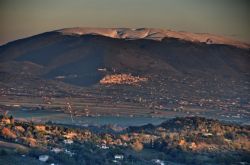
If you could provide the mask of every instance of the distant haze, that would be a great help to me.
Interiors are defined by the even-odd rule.
[[[69,27],[128,27],[132,28],[145,27],[150,27],[168,29],[180,31],[187,31],[199,33],[211,33],[226,36],[250,43],[250,0],[0,0],[0,45],[10,41],[48,31]]]

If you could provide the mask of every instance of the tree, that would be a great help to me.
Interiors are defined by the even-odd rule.
[[[131,146],[133,150],[137,151],[135,152],[140,152],[143,148],[143,144],[137,140],[131,145]]]

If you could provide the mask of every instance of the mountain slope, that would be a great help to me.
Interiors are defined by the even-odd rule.
[[[219,44],[221,40],[212,37],[213,44],[202,41],[207,38],[203,34],[199,35],[190,33],[176,32],[152,29],[138,29],[134,30],[128,29],[85,29],[74,28],[44,33],[28,38],[12,42],[0,47],[1,72],[17,73],[17,69],[24,74],[29,74],[47,79],[55,79],[58,77],[63,77],[63,81],[69,83],[82,86],[89,85],[93,85],[99,82],[107,73],[111,73],[115,71],[119,73],[131,73],[137,75],[150,75],[158,73],[165,73],[176,76],[182,76],[186,74],[190,74],[203,77],[210,77],[214,75],[235,78],[248,76],[250,69],[250,62],[249,49],[241,48],[237,44],[225,45],[226,42]],[[149,36],[159,35],[161,35],[160,40],[149,39]],[[97,70],[102,68],[106,68],[108,72],[104,73]],[[193,41],[192,40],[198,40],[199,38],[201,42]],[[11,67],[14,65],[20,67]]]

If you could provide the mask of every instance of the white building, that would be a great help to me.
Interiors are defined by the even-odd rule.
[[[158,165],[165,165],[164,161],[158,159],[154,159],[151,161]]]
[[[40,155],[39,158],[40,161],[44,162],[48,161],[49,157],[48,155]]]
[[[117,160],[123,160],[124,158],[124,156],[122,155],[116,155],[113,157]]]
[[[65,139],[64,142],[66,144],[73,144],[73,140],[69,139]]]

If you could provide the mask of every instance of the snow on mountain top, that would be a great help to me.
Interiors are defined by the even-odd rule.
[[[95,35],[99,35],[113,38],[122,39],[132,40],[141,39],[148,39],[160,41],[165,38],[175,38],[187,41],[196,42],[198,42],[210,44],[219,44],[230,45],[235,46],[241,48],[250,48],[249,44],[224,37],[210,34],[202,33],[179,32],[168,30],[161,29],[145,28],[132,29],[128,28],[87,28],[78,27],[74,28],[69,28],[58,30],[56,31],[61,33],[64,35],[89,35],[87,34]]]

